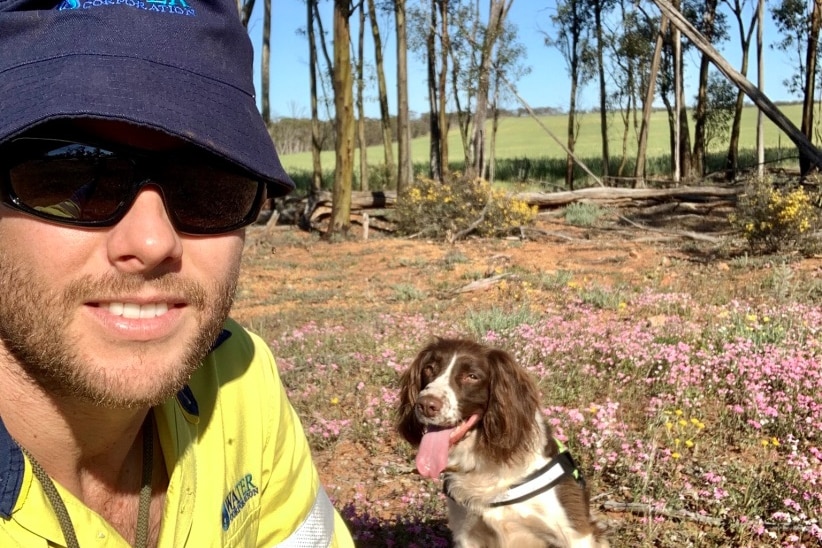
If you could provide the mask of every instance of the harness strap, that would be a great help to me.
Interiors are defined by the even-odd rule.
[[[574,477],[578,483],[585,484],[584,480],[570,453],[566,450],[561,452],[544,466],[529,475],[520,482],[511,486],[503,493],[494,498],[489,504],[490,507],[497,507],[519,503],[552,489],[562,480],[567,477]],[[446,479],[443,486],[444,493],[451,499],[449,480]]]

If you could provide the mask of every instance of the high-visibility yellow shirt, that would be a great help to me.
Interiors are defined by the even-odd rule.
[[[321,486],[299,419],[287,399],[269,348],[263,341],[229,319],[216,346],[177,397],[153,409],[169,479],[159,539],[160,548],[203,547],[353,547],[352,537]],[[0,546],[46,547],[66,545],[57,517],[31,467],[0,421]],[[81,548],[129,546],[113,527],[58,484]]]

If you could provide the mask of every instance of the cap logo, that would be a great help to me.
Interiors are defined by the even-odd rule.
[[[56,9],[61,10],[82,10],[99,8],[104,6],[123,5],[136,9],[187,16],[196,16],[195,9],[190,6],[189,0],[63,0]]]

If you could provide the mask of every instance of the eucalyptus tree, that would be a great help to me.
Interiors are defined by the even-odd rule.
[[[472,45],[479,28],[478,5],[466,0],[421,0],[409,8],[409,47],[426,66],[429,115],[429,163],[428,176],[435,180],[442,180],[449,164],[448,134],[450,126],[449,104],[452,105],[463,145],[463,156],[467,166],[470,162],[467,145],[472,103],[475,96],[476,80],[466,75],[476,73],[476,60],[471,57],[476,50]]]
[[[690,139],[690,128],[688,122],[688,113],[684,97],[684,79],[683,52],[690,47],[690,42],[681,40],[678,28],[673,25],[666,25],[664,34],[661,65],[658,77],[660,96],[668,114],[670,147],[671,153],[671,165],[675,180],[690,177],[692,161]],[[680,13],[682,5],[686,10],[688,5],[678,0],[673,0],[671,4],[673,9]],[[693,21],[696,17],[696,13],[692,12],[688,15],[682,14],[686,20]]]
[[[261,116],[267,125],[271,122],[270,109],[270,45],[271,23],[271,0],[263,0],[263,22],[262,43],[261,66],[261,87],[260,91],[261,101]]]
[[[653,104],[654,82],[650,79],[655,78],[658,67],[658,58],[655,63],[655,43],[659,34],[658,21],[650,20],[640,13],[633,0],[619,0],[617,15],[623,24],[615,27],[606,43],[610,50],[610,57],[612,63],[611,76],[614,83],[613,91],[609,94],[608,103],[619,110],[622,123],[621,150],[621,160],[615,176],[622,176],[627,163],[630,136],[635,134],[637,149],[637,166],[641,161],[643,169],[641,173],[633,173],[639,179],[644,178],[644,156],[647,143],[647,129],[645,133],[645,142],[641,142],[646,122],[644,116],[646,101],[648,108],[648,115]],[[638,111],[643,111],[643,118],[639,118]]]
[[[643,13],[643,17],[637,17],[637,28],[641,29],[643,26],[649,29],[648,36],[654,36],[654,45],[648,70],[648,76],[644,88],[643,112],[638,141],[634,175],[636,187],[642,188],[646,187],[645,180],[648,136],[653,103],[656,95],[657,80],[660,73],[660,68],[662,61],[662,56],[665,40],[668,35],[669,22],[667,17],[663,15],[658,21],[654,21],[647,13]]]
[[[594,37],[595,60],[599,86],[599,99],[600,129],[602,145],[602,174],[606,177],[609,173],[610,155],[609,151],[608,124],[608,95],[606,83],[604,53],[607,48],[608,37],[605,27],[605,20],[616,5],[616,0],[588,0],[588,12],[593,19],[592,26]]]
[[[393,142],[391,124],[391,116],[389,108],[388,95],[385,73],[382,38],[378,20],[378,11],[374,0],[368,0],[368,11],[374,49],[375,67],[378,89],[378,99],[380,110],[385,167],[392,180],[396,179],[393,149]],[[383,2],[381,6],[385,12],[385,4],[389,4],[389,8],[393,9],[390,2]]]
[[[747,77],[750,55],[750,49],[754,31],[757,27],[757,10],[758,0],[722,0],[728,7],[736,22],[737,37],[741,52],[740,74]],[[734,178],[738,170],[739,144],[741,129],[741,121],[745,95],[742,89],[737,89],[733,118],[731,126],[726,164],[726,172],[729,179]],[[746,25],[745,14],[746,10],[750,10],[750,15]]]
[[[430,147],[429,154],[429,176],[440,181],[449,164],[448,135],[451,123],[451,116],[455,117],[462,145],[462,153],[467,172],[483,177],[487,164],[485,124],[489,107],[489,98],[497,76],[516,74],[521,68],[519,61],[524,55],[524,49],[516,43],[516,33],[508,30],[505,18],[513,0],[490,0],[487,13],[480,9],[480,3],[474,0],[422,0],[409,10],[409,46],[427,66]]]
[[[447,90],[448,58],[450,47],[450,24],[452,11],[461,7],[458,2],[451,2],[447,0],[422,0],[419,4],[413,7],[410,14],[412,26],[411,48],[422,53],[426,66],[429,114],[429,178],[441,181],[448,168],[448,158],[447,135],[448,131]]]
[[[350,47],[350,18],[353,13],[352,0],[334,0],[333,31],[333,52],[334,57],[333,74],[333,81],[335,112],[335,132],[336,136],[335,153],[336,165],[332,196],[332,209],[328,235],[347,233],[350,227],[350,220],[354,158],[354,135],[353,80]]]
[[[790,92],[798,96],[802,96],[806,71],[806,54],[808,47],[808,38],[810,27],[810,15],[809,6],[813,5],[815,0],[777,0],[768,2],[772,18],[778,32],[777,39],[770,47],[783,51],[792,61],[790,67],[794,70],[787,74],[782,82]]]
[[[315,31],[315,15],[318,22],[322,21],[318,18],[317,0],[306,0],[307,16],[307,23],[306,28],[308,37],[309,55],[309,80],[310,94],[311,130],[312,175],[310,192],[313,198],[319,193],[322,187],[322,176],[321,153],[322,149],[320,124],[318,106],[318,64],[317,41]]]
[[[407,41],[406,0],[395,0],[395,23],[397,46],[397,81],[398,109],[397,119],[398,163],[397,192],[398,200],[402,200],[403,192],[410,185],[413,175],[411,159],[409,111],[408,98]]]
[[[574,190],[574,161],[573,157],[578,131],[577,97],[580,90],[593,76],[595,68],[595,54],[591,44],[590,20],[587,13],[588,6],[586,0],[559,0],[556,6],[556,13],[550,16],[557,34],[545,36],[545,44],[559,50],[566,62],[566,67],[570,80],[570,91],[567,130],[567,146],[565,182],[568,189]]]
[[[707,54],[702,53],[700,57],[696,101],[694,109],[694,139],[692,153],[692,168],[696,176],[700,177],[705,174],[706,136],[706,129],[708,121],[708,113],[710,104],[708,95],[709,79],[711,60]],[[684,6],[683,15],[691,16],[695,27],[709,43],[716,45],[727,39],[727,24],[725,14],[716,10],[720,0],[691,0]]]
[[[814,133],[813,114],[819,47],[820,26],[822,25],[822,0],[782,0],[771,5],[773,19],[779,31],[780,40],[775,44],[776,48],[795,55],[796,70],[783,81],[790,91],[803,97],[802,117],[800,130],[812,143]],[[812,163],[808,156],[800,149],[800,170],[802,174],[807,173]]]
[[[526,50],[523,44],[517,40],[518,34],[517,26],[509,22],[504,25],[495,48],[491,74],[493,91],[491,97],[492,114],[491,133],[489,143],[488,180],[493,183],[495,178],[496,140],[500,122],[500,113],[505,104],[514,99],[519,99],[516,88],[511,82],[517,82],[531,71],[530,66],[525,65]]]
[[[449,40],[448,59],[450,63],[450,76],[451,98],[461,142],[464,162],[466,166],[472,165],[470,130],[474,114],[474,106],[478,92],[479,50],[480,36],[484,33],[480,16],[479,5],[471,2],[460,1],[456,3],[452,0],[453,10],[450,19],[454,25],[450,32],[453,38]]]
[[[802,115],[801,130],[809,141],[813,142],[814,130],[814,102],[818,62],[820,29],[822,25],[822,0],[813,0],[810,18],[806,57],[806,66]],[[804,175],[811,169],[812,161],[804,154],[800,152],[800,171]],[[819,170],[822,166],[814,166]]]
[[[469,170],[466,165],[466,172],[470,175],[483,177],[485,166],[486,145],[485,138],[488,100],[490,87],[491,68],[494,48],[504,26],[505,18],[513,0],[490,0],[488,21],[481,44],[476,109],[473,125],[472,147],[473,161]]]
[[[324,131],[324,124],[320,119],[320,106],[322,105],[328,120],[333,119],[333,113],[328,98],[334,93],[326,90],[333,85],[333,63],[328,48],[323,22],[319,8],[319,0],[305,0],[306,6],[306,28],[298,30],[307,34],[309,62],[308,67],[309,73],[310,129],[310,147],[312,159],[312,173],[310,189],[311,203],[321,190],[323,185],[323,174],[321,162],[321,153],[329,136],[328,131]],[[324,63],[323,67],[320,66],[320,58]]]
[[[356,128],[359,157],[360,190],[368,190],[369,186],[368,163],[367,159],[366,118],[364,108],[365,68],[364,47],[365,41],[364,39],[366,14],[365,11],[365,3],[360,1],[357,8],[356,7],[359,17],[358,23],[357,52],[357,59],[355,60],[356,74],[356,99],[357,121]]]

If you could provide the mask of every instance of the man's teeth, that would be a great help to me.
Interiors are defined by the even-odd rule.
[[[129,319],[148,319],[164,315],[168,311],[169,307],[166,303],[151,303],[142,305],[134,303],[129,303],[113,302],[108,304],[108,308],[111,314]]]

